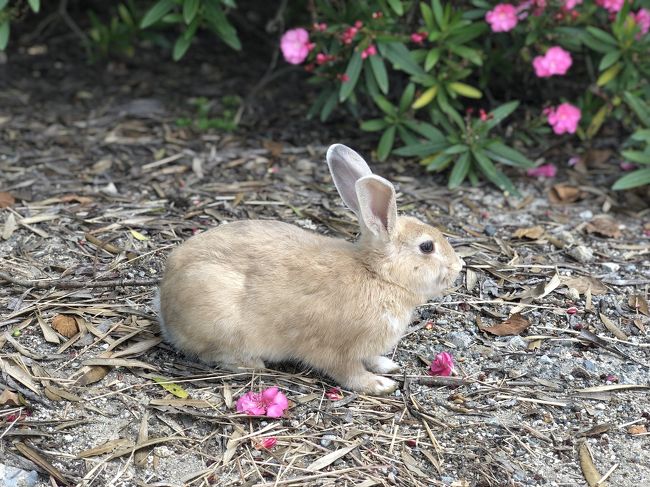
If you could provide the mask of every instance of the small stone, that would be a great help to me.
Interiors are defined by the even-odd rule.
[[[596,365],[593,361],[589,360],[584,360],[583,364],[585,369],[590,372],[595,372],[597,369]]]
[[[454,345],[459,349],[465,349],[469,347],[472,343],[473,339],[469,334],[461,332],[452,332],[447,334],[444,339]]]
[[[547,355],[545,354],[541,356],[538,361],[543,364],[552,364],[555,362]]]
[[[489,224],[485,226],[484,231],[485,235],[490,236],[494,236],[498,230],[492,225]]]
[[[513,336],[508,342],[508,346],[516,350],[526,349],[527,347],[527,343],[522,337],[517,335],[518,336]]]
[[[610,262],[606,262],[601,264],[608,272],[618,272],[620,269],[620,265],[616,263]]]
[[[329,447],[332,443],[332,441],[336,439],[336,435],[326,434],[325,436],[324,434],[320,441],[321,446],[325,447]]]
[[[593,214],[592,211],[588,210],[586,210],[579,213],[579,217],[583,220],[587,221],[592,219],[593,218]]]
[[[7,487],[32,487],[36,485],[38,481],[38,473],[35,471],[28,471],[8,465],[0,464],[0,480],[2,486]]]
[[[591,262],[594,258],[592,250],[587,247],[582,245],[578,245],[578,246],[571,248],[568,252],[569,255],[579,262],[584,263]]]

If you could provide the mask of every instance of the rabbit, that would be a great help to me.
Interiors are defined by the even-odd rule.
[[[380,375],[395,372],[400,366],[383,355],[395,347],[408,326],[415,308],[454,283],[464,264],[440,231],[412,217],[397,215],[395,188],[388,180],[374,174],[360,155],[344,145],[334,143],[327,151],[326,160],[335,185],[343,201],[359,220],[361,236],[356,243],[317,234],[283,222],[255,220],[228,223],[192,237],[170,253],[159,291],[161,326],[164,338],[178,349],[209,363],[216,363],[229,370],[260,369],[268,362],[297,361],[319,370],[347,389],[375,395],[389,394],[397,388],[397,382]]]

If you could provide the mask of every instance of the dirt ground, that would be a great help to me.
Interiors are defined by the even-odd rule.
[[[370,151],[372,145],[349,116],[340,115],[326,125],[303,118],[308,95],[289,73],[252,100],[236,133],[178,127],[177,119],[194,114],[189,98],[204,95],[218,104],[224,95],[247,95],[266,66],[251,75],[233,58],[218,68],[205,53],[178,65],[154,57],[139,67],[128,63],[89,66],[41,51],[16,52],[0,66],[0,356],[4,394],[0,399],[0,464],[39,472],[37,485],[130,486],[229,485],[571,486],[593,484],[633,487],[650,484],[650,323],[647,300],[650,281],[650,215],[647,190],[618,195],[608,190],[618,171],[606,148],[591,152],[587,167],[568,168],[566,147],[535,154],[563,167],[554,181],[540,181],[516,175],[521,197],[506,196],[490,185],[448,191],[441,176],[426,175],[414,162],[395,158],[378,165]],[[335,384],[316,373],[288,363],[256,374],[231,374],[191,361],[161,342],[151,302],[169,250],[197,232],[237,219],[264,218],[283,220],[325,234],[354,239],[357,225],[338,197],[325,167],[324,152],[331,142],[345,142],[365,154],[376,172],[396,182],[400,211],[420,217],[441,228],[467,263],[462,285],[441,299],[423,305],[393,357],[401,365],[400,388],[389,397],[370,397],[343,390],[338,398],[325,393]],[[276,385],[289,397],[291,407],[281,419],[250,418],[235,412],[234,402],[242,393]],[[454,355],[457,375],[449,379],[429,377],[426,366],[442,350]],[[278,444],[267,450],[259,442],[273,436]]]

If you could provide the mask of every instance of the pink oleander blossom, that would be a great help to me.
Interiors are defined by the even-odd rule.
[[[517,9],[512,4],[504,3],[495,6],[492,10],[487,12],[485,16],[486,23],[489,23],[493,32],[507,32],[513,29],[518,24]]]
[[[611,13],[616,13],[621,10],[624,4],[624,0],[596,0],[597,4],[606,9]]]
[[[291,64],[300,64],[306,59],[313,46],[309,41],[309,32],[303,28],[297,28],[286,31],[281,38],[281,50],[286,61]]]
[[[583,3],[583,0],[565,0],[564,3],[564,8],[568,10],[572,10],[578,5]]]
[[[538,56],[533,59],[533,66],[538,77],[549,77],[555,75],[562,75],[566,74],[572,64],[572,58],[569,52],[558,46],[553,46],[546,52],[544,56]]]
[[[284,412],[288,407],[288,401],[285,395],[276,387],[271,387],[259,393],[249,391],[238,399],[236,405],[237,412],[244,413],[255,416],[260,416],[265,415],[272,418],[277,418],[282,416]]]
[[[375,45],[372,44],[362,51],[361,56],[362,59],[365,59],[371,56],[373,56],[377,54],[377,49]]]
[[[428,371],[429,375],[436,376],[449,376],[453,373],[454,365],[453,356],[447,352],[442,352],[437,354],[430,366]]]
[[[547,115],[548,123],[552,126],[554,133],[559,135],[565,133],[575,133],[576,130],[581,117],[581,113],[580,109],[568,103],[564,103],[555,108],[548,108],[543,112]]]
[[[527,170],[527,175],[531,177],[548,178],[554,178],[557,173],[557,167],[553,164],[549,163],[533,168]]]
[[[633,17],[640,30],[640,32],[636,39],[639,39],[650,31],[650,10],[643,8],[641,8],[636,14],[632,14]]]

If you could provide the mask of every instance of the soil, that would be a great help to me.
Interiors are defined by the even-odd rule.
[[[536,154],[562,168],[554,180],[537,180],[511,172],[521,196],[505,195],[489,184],[447,191],[443,176],[427,174],[413,161],[392,157],[378,164],[371,151],[373,140],[358,132],[356,121],[341,113],[326,125],[303,117],[313,93],[304,90],[298,73],[288,72],[248,99],[266,64],[250,67],[232,54],[216,65],[210,51],[199,49],[179,65],[152,51],[142,59],[87,66],[75,56],[43,48],[16,50],[0,66],[0,192],[5,193],[0,216],[0,311],[0,357],[4,387],[21,395],[25,403],[0,402],[0,463],[40,473],[38,486],[299,485],[569,486],[595,484],[605,473],[610,486],[650,486],[650,350],[648,304],[650,277],[650,216],[647,190],[619,194],[608,190],[618,171],[611,154],[573,169],[565,165],[573,150],[567,145]],[[192,361],[162,342],[151,302],[169,250],[196,233],[235,219],[280,219],[325,234],[352,239],[358,229],[351,213],[342,205],[324,165],[324,153],[331,142],[344,142],[364,154],[375,171],[396,183],[401,212],[423,218],[443,230],[466,263],[462,285],[419,309],[410,328],[392,355],[401,366],[399,390],[387,397],[370,397],[348,391],[332,392],[336,384],[315,372],[288,363],[262,372],[233,374]],[[223,113],[222,97],[237,94],[248,102],[241,125],[234,133],[178,126],[177,119],[195,116],[190,98],[203,95],[213,102],[213,117]],[[234,402],[241,394],[277,385],[291,401],[283,418],[252,418],[235,412]],[[454,377],[430,377],[426,371],[431,360],[440,352],[452,353],[456,364]],[[519,328],[501,337],[488,328],[514,315]],[[267,449],[259,444],[264,437],[276,437],[277,445]]]

